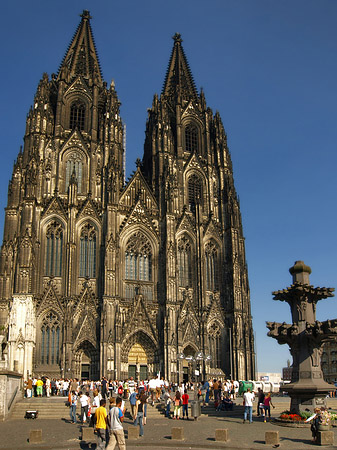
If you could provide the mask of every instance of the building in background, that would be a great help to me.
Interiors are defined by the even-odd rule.
[[[323,373],[324,379],[326,381],[333,384],[335,382],[337,382],[337,340],[329,342],[324,343],[322,356],[321,359],[321,365]]]
[[[0,266],[0,323],[3,327],[9,368],[28,374],[85,378],[124,378],[131,375],[143,379],[160,373],[174,380],[199,370],[202,374],[223,373],[236,379],[255,379],[255,355],[244,240],[238,198],[234,187],[232,165],[225,132],[219,113],[214,114],[207,105],[204,94],[196,89],[179,34],[174,35],[174,42],[162,93],[155,96],[148,114],[143,160],[139,162],[131,178],[125,185],[123,125],[120,115],[120,104],[113,81],[109,87],[103,79],[91,29],[89,12],[85,10],[57,74],[43,75],[27,118],[23,148],[18,155],[9,185]]]

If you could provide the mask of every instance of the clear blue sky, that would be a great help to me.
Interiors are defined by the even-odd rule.
[[[181,0],[67,1],[19,1],[3,3],[0,34],[2,44],[1,107],[0,230],[2,236],[3,209],[6,205],[8,180],[24,134],[26,116],[43,72],[56,72],[80,19],[79,15],[83,9],[89,9],[93,18],[92,25],[104,79],[109,83],[114,78],[119,98],[122,103],[121,114],[127,126],[127,173],[133,171],[136,157],[142,157],[147,108],[151,106],[153,94],[161,91],[173,43],[171,38],[176,31],[182,34],[184,48],[198,89],[204,88],[208,106],[220,112],[227,134],[234,167],[235,184],[241,203],[258,358],[258,370],[263,371],[280,371],[290,356],[286,346],[280,346],[266,334],[265,320],[290,321],[289,305],[272,300],[271,292],[291,285],[291,279],[288,269],[299,258],[312,267],[311,283],[317,286],[337,287],[336,191],[337,141],[337,2],[333,0],[185,0]],[[337,317],[335,298],[319,302],[317,315],[320,320]]]

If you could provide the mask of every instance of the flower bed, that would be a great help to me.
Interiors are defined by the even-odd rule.
[[[300,414],[293,414],[288,411],[284,411],[280,416],[280,417],[275,419],[274,423],[281,426],[291,427],[306,428],[310,427],[312,423],[305,422],[312,414],[312,412],[306,411],[300,412]],[[337,414],[334,412],[323,411],[322,414],[322,424],[325,425],[337,426],[334,423],[335,419],[337,422]]]

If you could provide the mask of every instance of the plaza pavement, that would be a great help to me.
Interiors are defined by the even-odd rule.
[[[273,446],[265,444],[265,431],[279,431],[280,441],[279,449],[308,449],[317,447],[311,443],[311,435],[310,428],[292,428],[279,426],[271,423],[263,423],[256,415],[254,410],[253,424],[243,423],[242,416],[243,416],[242,399],[238,399],[233,412],[216,412],[212,406],[203,408],[201,417],[196,421],[166,419],[162,413],[158,404],[153,407],[148,406],[148,417],[147,424],[144,428],[144,436],[134,441],[126,439],[126,446],[128,450],[143,449],[195,449],[225,449],[229,450],[240,449],[267,449]],[[25,401],[19,404],[22,409],[22,419],[9,419],[4,422],[0,423],[0,450],[20,450],[25,449],[55,450],[92,449],[96,448],[95,443],[88,443],[81,441],[81,425],[69,423],[68,409],[65,408],[63,416],[58,418],[29,420],[23,418],[25,411]],[[289,399],[282,397],[273,397],[273,401],[276,407],[272,412],[276,416],[282,411],[289,408]],[[43,444],[28,444],[29,430],[42,429]],[[229,443],[215,442],[215,429],[227,428],[229,432]],[[184,441],[175,441],[171,439],[171,427],[184,427]],[[133,426],[128,411],[123,425],[127,435],[128,428]],[[337,399],[328,399],[328,406],[337,410]],[[54,403],[62,399],[45,399],[52,412]],[[325,448],[337,448],[337,428],[333,428],[336,445]]]

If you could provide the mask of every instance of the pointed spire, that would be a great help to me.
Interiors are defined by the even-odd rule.
[[[182,39],[180,34],[177,33],[173,36],[174,44],[163,88],[162,94],[173,99],[182,101],[180,100],[184,99],[186,100],[193,99],[198,102],[198,94],[184,51],[182,45]]]
[[[80,75],[88,79],[94,80],[95,78],[101,85],[102,81],[102,76],[101,71],[90,22],[91,17],[89,11],[83,9],[83,13],[80,16],[82,19],[76,31],[60,66],[58,74],[58,79],[69,76],[70,80]]]

